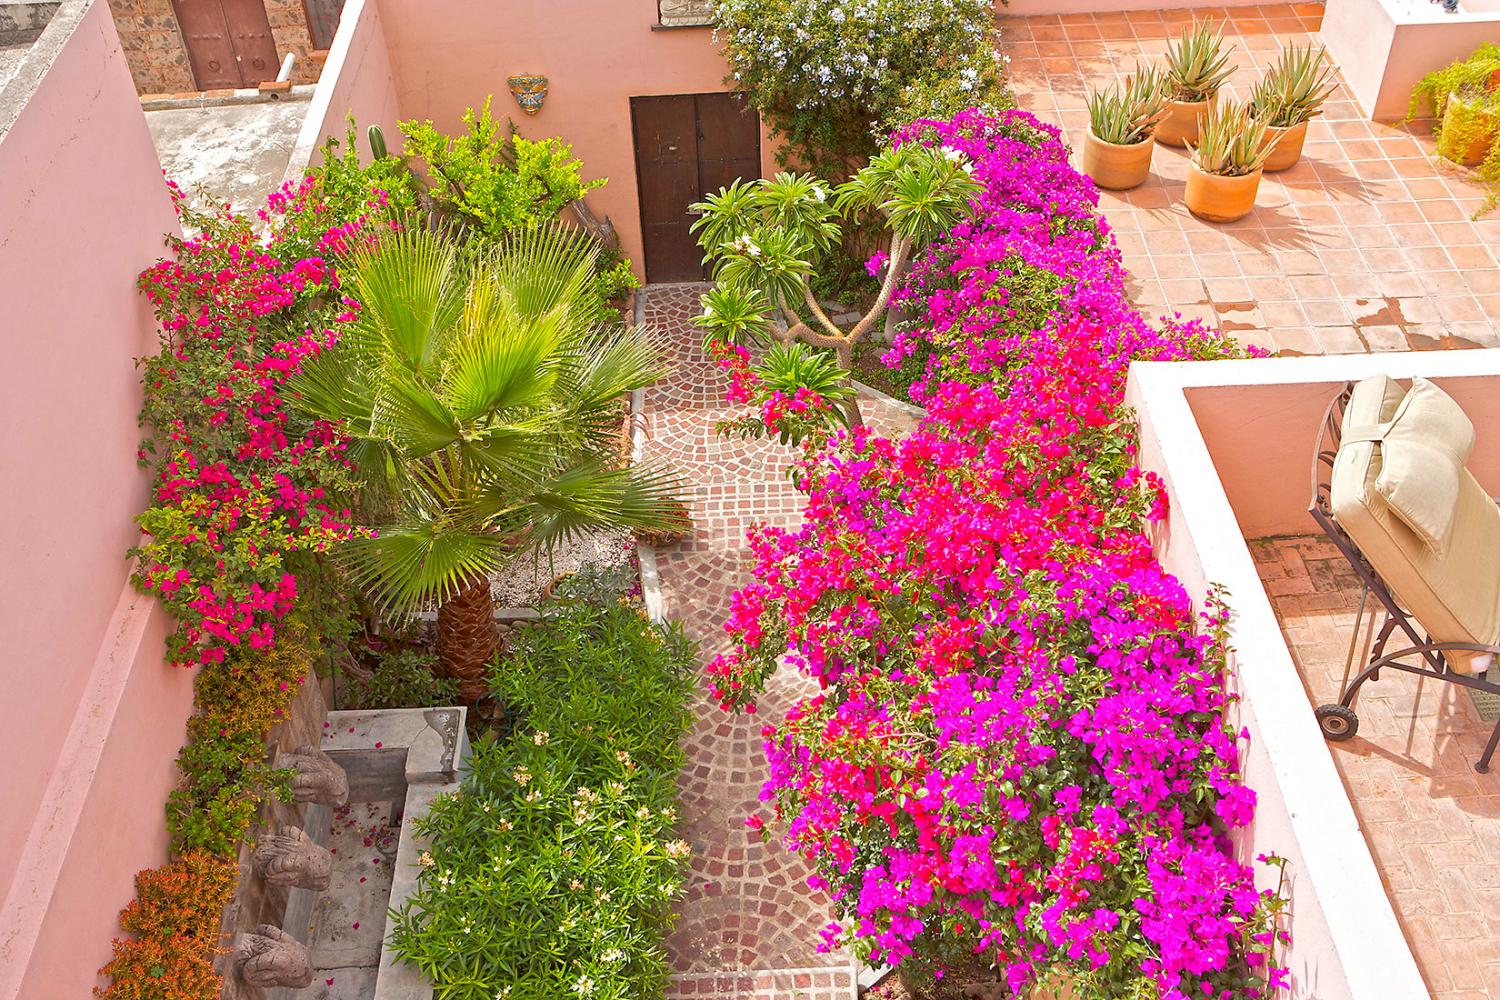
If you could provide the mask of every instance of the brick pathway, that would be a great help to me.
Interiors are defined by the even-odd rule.
[[[1468,220],[1484,196],[1462,173],[1434,165],[1425,128],[1404,129],[1369,123],[1342,86],[1310,128],[1303,162],[1288,171],[1264,176],[1254,212],[1241,222],[1218,226],[1192,218],[1182,203],[1188,161],[1185,151],[1157,145],[1151,180],[1134,191],[1102,194],[1101,206],[1117,234],[1138,303],[1149,313],[1173,309],[1200,317],[1248,342],[1293,355],[1500,345],[1500,211],[1476,223]],[[1061,127],[1077,150],[1087,129],[1086,92],[1131,72],[1137,60],[1158,61],[1170,40],[1195,16],[1186,9],[999,18],[1018,104]],[[1241,99],[1283,45],[1317,40],[1322,4],[1300,3],[1214,9],[1196,16],[1224,19],[1238,69],[1228,86]]]
[[[841,1000],[855,996],[849,955],[818,953],[819,932],[830,920],[828,900],[805,885],[808,867],[774,843],[766,844],[744,826],[743,819],[759,806],[758,795],[766,770],[759,731],[765,720],[777,720],[796,699],[814,688],[810,681],[784,670],[775,678],[756,715],[727,714],[701,692],[695,705],[696,725],[687,742],[688,761],[681,790],[685,831],[694,848],[692,871],[669,948],[676,973],[668,997],[698,1000]],[[691,325],[701,285],[658,285],[645,290],[644,320],[666,334],[671,374],[646,393],[646,459],[667,463],[686,473],[693,490],[694,537],[657,553],[667,614],[701,642],[706,659],[725,647],[722,630],[731,594],[746,581],[751,566],[745,546],[745,529],[759,521],[788,525],[798,522],[803,501],[785,475],[791,452],[774,443],[716,436],[715,423],[736,412],[724,403],[727,382],[703,355],[699,329]],[[898,411],[867,402],[866,418],[886,434],[904,423]]]
[[[1500,770],[1483,776],[1472,770],[1493,725],[1479,720],[1468,694],[1456,687],[1391,670],[1359,690],[1359,734],[1348,742],[1327,744],[1348,791],[1392,903],[1435,1000],[1479,1000],[1500,997]],[[1300,537],[1250,541],[1251,551],[1313,705],[1337,700],[1361,590],[1359,582],[1335,548],[1319,537]]]

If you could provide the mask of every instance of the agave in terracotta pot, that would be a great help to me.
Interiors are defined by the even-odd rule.
[[[1245,217],[1253,209],[1264,163],[1271,151],[1265,140],[1267,125],[1251,116],[1248,103],[1225,101],[1212,106],[1203,120],[1198,141],[1190,146],[1191,157],[1185,195],[1186,207],[1196,216],[1212,222],[1230,222]]]
[[[1169,145],[1182,147],[1197,139],[1200,121],[1217,98],[1219,90],[1235,69],[1226,52],[1222,25],[1216,28],[1204,22],[1195,22],[1170,44],[1166,54],[1166,75],[1170,88],[1167,112],[1155,131],[1155,140]]]
[[[1263,168],[1267,172],[1286,170],[1296,164],[1301,157],[1309,121],[1321,112],[1323,104],[1337,86],[1333,70],[1323,45],[1308,44],[1284,48],[1280,55],[1252,90],[1249,104],[1251,116],[1267,126],[1266,142],[1271,148]]]
[[[1165,75],[1161,71],[1137,65],[1135,73],[1123,84],[1090,93],[1088,104],[1090,123],[1083,150],[1083,169],[1099,187],[1114,190],[1134,188],[1144,182],[1149,174],[1153,147],[1153,133],[1166,111],[1167,87]]]

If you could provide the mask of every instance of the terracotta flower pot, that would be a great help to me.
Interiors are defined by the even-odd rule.
[[[1308,123],[1304,122],[1287,128],[1267,126],[1264,146],[1272,147],[1272,151],[1267,158],[1262,168],[1264,172],[1276,172],[1288,169],[1295,165],[1300,159],[1305,142]]]
[[[1444,110],[1442,132],[1437,148],[1439,155],[1451,161],[1467,166],[1475,165],[1484,159],[1489,149],[1500,137],[1500,114],[1474,108],[1469,101],[1454,95],[1449,97]]]
[[[1231,222],[1243,218],[1253,210],[1262,171],[1258,169],[1251,174],[1239,176],[1226,176],[1205,173],[1195,164],[1190,163],[1185,192],[1185,202],[1190,212],[1197,217],[1214,222]]]
[[[1157,141],[1167,145],[1182,147],[1188,143],[1197,141],[1199,133],[1199,118],[1206,113],[1213,98],[1193,102],[1172,100],[1167,103],[1167,112],[1155,129],[1154,137]]]
[[[1154,144],[1149,138],[1132,144],[1116,144],[1103,141],[1091,132],[1086,134],[1083,152],[1083,171],[1092,178],[1098,187],[1111,190],[1124,190],[1136,187],[1144,183],[1149,174]]]

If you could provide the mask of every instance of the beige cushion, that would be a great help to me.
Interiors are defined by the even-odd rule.
[[[1465,417],[1461,427],[1451,416],[1456,404],[1432,384],[1418,379],[1412,401],[1401,408],[1409,393],[1387,376],[1375,376],[1356,385],[1342,423],[1347,435],[1334,462],[1330,497],[1333,514],[1399,601],[1436,641],[1500,645],[1500,510],[1460,461],[1472,447],[1473,431]],[[1450,496],[1450,514],[1421,506],[1443,502]],[[1380,425],[1390,425],[1382,440],[1371,440]],[[1395,442],[1390,435],[1409,420]],[[1398,513],[1391,496],[1399,498],[1404,508]],[[1428,543],[1434,537],[1445,543],[1437,548]],[[1392,463],[1388,476],[1386,465],[1387,449]],[[1455,665],[1462,666],[1463,656],[1454,656]],[[1417,440],[1424,431],[1432,437]]]
[[[1426,379],[1415,378],[1411,388],[1399,403],[1390,420],[1371,427],[1355,427],[1346,422],[1345,441],[1372,440],[1381,444],[1382,467],[1375,487],[1399,517],[1440,556],[1445,553],[1448,546],[1462,475],[1474,441],[1474,427],[1464,412],[1447,394]]]

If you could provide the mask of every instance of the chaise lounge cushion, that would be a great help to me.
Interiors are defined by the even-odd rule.
[[[1473,444],[1473,428],[1456,403],[1433,384],[1418,379],[1411,394],[1387,376],[1374,376],[1355,386],[1343,420],[1344,437],[1333,467],[1330,498],[1333,514],[1398,600],[1436,641],[1500,645],[1500,510],[1463,465]]]

